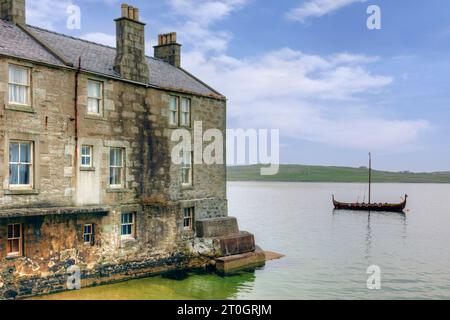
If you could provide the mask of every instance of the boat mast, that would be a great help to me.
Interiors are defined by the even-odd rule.
[[[371,202],[371,153],[369,153],[369,197],[368,195],[369,205]]]

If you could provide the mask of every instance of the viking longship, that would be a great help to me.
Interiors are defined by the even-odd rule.
[[[371,203],[371,190],[372,176],[371,159],[371,155],[369,152],[369,194],[368,203],[362,202],[364,203],[355,202],[357,203],[345,203],[336,201],[334,195],[332,197],[334,207],[338,210],[368,211],[372,211],[393,212],[403,213],[406,206],[408,196],[406,195],[401,203],[391,204],[393,203]]]

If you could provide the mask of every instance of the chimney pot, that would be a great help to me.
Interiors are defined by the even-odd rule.
[[[122,17],[126,17],[127,18],[129,17],[128,12],[128,5],[126,4],[122,4],[121,7],[122,13]]]
[[[136,20],[134,18],[134,8],[131,6],[129,6],[128,9],[128,18],[132,20]]]
[[[139,10],[138,8],[134,8],[134,20],[139,21],[140,17],[139,16]]]

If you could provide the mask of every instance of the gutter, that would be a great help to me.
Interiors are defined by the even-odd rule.
[[[74,100],[74,109],[75,117],[74,115],[75,129],[75,133],[74,162],[74,188],[76,191],[77,183],[77,179],[78,157],[78,139],[79,141],[78,132],[78,120],[79,116],[78,107],[78,90],[79,76],[81,72],[81,57],[79,57],[78,63],[78,67],[75,73],[75,77]]]

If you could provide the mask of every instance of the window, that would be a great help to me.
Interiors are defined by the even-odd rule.
[[[94,225],[92,224],[85,224],[83,228],[83,239],[85,244],[88,244],[93,245],[94,243]]]
[[[170,125],[178,125],[178,120],[179,122],[178,116],[178,112],[179,98],[174,96],[171,96],[170,98],[169,113],[169,121]]]
[[[193,230],[193,224],[195,209],[194,207],[189,207],[191,208],[184,208],[183,224],[183,228],[190,231]]]
[[[32,185],[32,161],[33,157],[32,152],[32,142],[15,141],[11,141],[9,149],[9,165],[10,185],[17,187],[23,186],[28,187]]]
[[[92,152],[93,148],[94,147],[90,146],[83,145],[81,151],[81,166],[84,167],[92,167]]]
[[[191,100],[186,98],[182,98],[181,103],[181,117],[180,121],[182,126],[190,127],[191,119]]]
[[[124,238],[134,238],[134,214],[132,213],[122,213],[121,216],[121,236]]]
[[[101,113],[102,102],[103,98],[103,83],[98,81],[89,80],[88,83],[88,101],[87,112],[90,114],[97,114],[97,115]]]
[[[10,256],[18,256],[22,255],[23,250],[22,245],[22,225],[20,224],[9,224],[7,227],[7,255]]]
[[[111,186],[122,187],[123,185],[122,181],[123,179],[123,150],[125,149],[119,148],[111,148],[110,151],[110,180],[109,182]]]
[[[188,186],[192,185],[192,152],[185,152],[183,153],[182,172],[182,184]]]
[[[22,67],[14,65],[9,65],[9,104],[30,105],[30,68]]]

